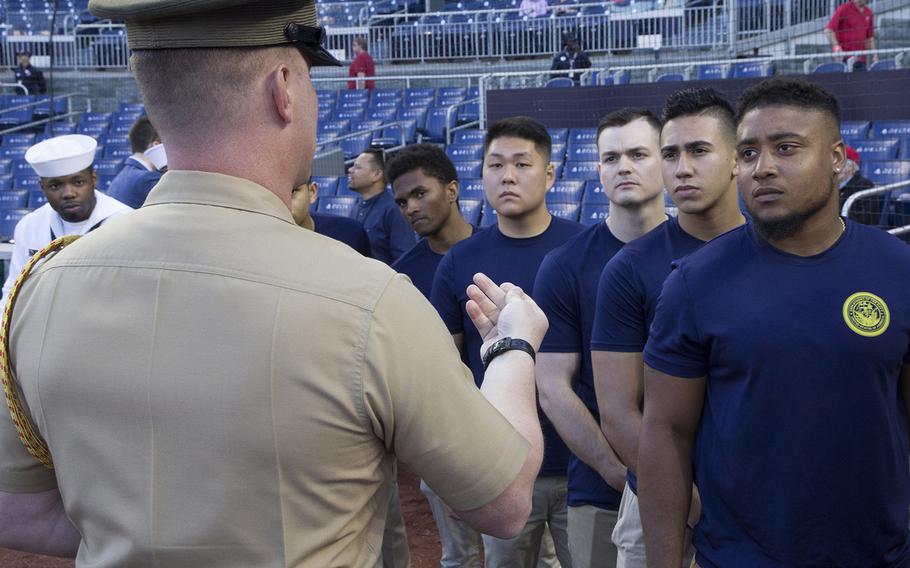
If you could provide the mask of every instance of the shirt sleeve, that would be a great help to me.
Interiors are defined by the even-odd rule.
[[[841,14],[842,9],[840,7],[835,10],[826,26],[826,28],[836,32],[839,30],[839,25]]]
[[[535,280],[533,297],[549,319],[549,328],[541,345],[540,352],[570,353],[579,353],[583,352],[580,334],[580,317],[577,287],[570,283],[563,269],[552,255],[547,255],[541,265]]]
[[[656,309],[649,336],[644,352],[644,362],[657,371],[680,378],[699,378],[705,376],[708,371],[709,346],[699,335],[691,296],[688,290],[683,269],[677,267],[665,281]]]
[[[397,209],[388,209],[386,213],[386,223],[388,227],[389,246],[391,261],[395,260],[413,247],[416,242],[415,234],[409,223],[405,219]]]
[[[475,386],[472,374],[462,363],[449,335],[430,305],[405,277],[398,275],[393,279],[377,305],[368,339],[363,394],[367,416],[375,432],[398,459],[414,470],[447,503],[456,509],[467,510],[482,506],[499,496],[518,474],[529,452],[529,444],[487,400]]]
[[[451,251],[441,259],[434,276],[431,294],[431,303],[452,335],[464,332],[462,309],[458,295],[455,290],[455,280],[454,259]]]
[[[590,349],[598,351],[625,352],[641,352],[644,348],[648,333],[648,325],[645,307],[645,294],[640,285],[633,267],[626,255],[621,252],[609,261],[602,272],[597,289],[594,323]]]

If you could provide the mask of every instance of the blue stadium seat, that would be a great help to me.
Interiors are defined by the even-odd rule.
[[[358,122],[362,120],[365,114],[365,110],[361,109],[347,109],[343,110],[339,110],[333,112],[332,118],[336,120],[349,120],[353,122]]]
[[[0,191],[4,191],[12,189],[12,185],[13,179],[11,174],[0,174]]]
[[[575,180],[584,180],[597,179],[599,175],[597,161],[589,162],[566,162],[562,172],[562,179]]]
[[[12,162],[10,172],[15,176],[29,176],[34,177],[35,173],[31,165],[23,159],[14,159]]]
[[[575,86],[575,82],[569,77],[554,77],[545,83],[545,88],[570,88]]]
[[[560,162],[564,161],[566,156],[567,145],[564,141],[559,143],[551,143],[551,162]]]
[[[825,62],[820,64],[816,65],[812,71],[813,74],[830,73],[843,73],[847,71],[846,64],[841,62]]]
[[[319,124],[319,132],[321,133],[332,134],[336,136],[342,135],[348,132],[350,125],[350,120],[337,120]]]
[[[459,107],[456,113],[456,124],[461,125],[476,122],[480,120],[480,111],[479,102],[470,102]]]
[[[677,82],[685,80],[685,76],[681,73],[666,73],[660,75],[656,77],[655,82],[659,83],[664,82]]]
[[[627,69],[616,71],[602,75],[603,85],[623,85],[631,83],[631,71]]]
[[[398,89],[381,88],[372,90],[371,101],[383,99],[402,99],[402,92]]]
[[[32,121],[33,109],[31,108],[24,108],[21,109],[3,112],[0,116],[0,129],[10,128],[26,124]]]
[[[569,131],[568,140],[570,144],[579,142],[596,143],[596,138],[597,132],[596,128],[574,128]]]
[[[318,212],[332,214],[350,218],[357,201],[355,197],[349,196],[327,196],[319,199]]]
[[[379,98],[377,99],[373,98],[369,104],[369,108],[393,108],[397,109],[401,107],[401,99],[395,98]],[[348,102],[342,104],[353,104],[356,102]]]
[[[579,217],[580,204],[578,203],[547,202],[547,209],[553,216],[564,219],[577,222]]]
[[[460,161],[454,162],[454,166],[459,178],[459,179],[468,178],[482,178],[482,161],[478,160],[466,160],[464,161]]]
[[[109,124],[112,120],[112,113],[90,112],[86,112],[81,115],[79,122],[83,124],[86,123],[105,123]]]
[[[384,123],[392,122],[395,118],[398,111],[395,107],[383,107],[379,108],[367,109],[367,120],[378,120]]]
[[[586,183],[584,180],[557,180],[547,193],[546,196],[547,203],[580,203],[583,197]]]
[[[75,134],[77,125],[73,123],[58,122],[48,123],[45,126],[44,133],[47,135],[61,136],[67,134]]]
[[[756,78],[770,76],[774,74],[774,68],[773,64],[767,64],[763,62],[742,62],[740,63],[734,63],[730,75],[733,78]]]
[[[697,80],[718,80],[727,78],[727,70],[725,66],[721,64],[710,64],[708,65],[702,65],[698,67],[697,74]]]
[[[35,143],[36,133],[28,133],[16,132],[3,135],[2,144],[4,146],[20,146],[29,147]]]
[[[428,109],[420,107],[411,107],[409,108],[402,108],[397,111],[396,117],[400,120],[413,120],[419,125],[425,125],[428,112]]]
[[[845,139],[863,139],[867,138],[870,128],[870,121],[843,121],[840,128],[841,134]]]
[[[398,144],[400,144],[401,136],[401,132],[404,131],[404,139],[406,143],[416,142],[418,124],[416,120],[400,120],[400,124],[386,128],[382,132],[382,137],[396,140]]]
[[[335,106],[335,112],[344,110],[351,111],[363,111],[367,109],[369,104],[364,100],[351,99],[353,100],[348,100],[340,101]],[[375,108],[390,108],[387,106],[383,106]]]
[[[365,134],[361,134],[341,141],[341,146],[345,159],[354,159],[370,147],[373,136],[370,132]]]
[[[318,185],[318,196],[335,196],[338,188],[338,178],[327,176],[312,176],[310,180]]]
[[[867,140],[852,144],[853,148],[858,152],[863,160],[868,160],[877,161],[898,159],[898,153],[899,139],[887,139]]]
[[[905,137],[900,139],[899,147],[899,153],[898,158],[905,160],[910,159],[910,137]]]
[[[426,130],[426,134],[429,141],[438,142],[442,142],[445,140],[447,129],[454,125],[446,124],[447,112],[447,108],[431,108],[427,115]]]
[[[359,90],[342,90],[338,92],[337,100],[338,104],[351,101],[357,101],[366,104],[369,99],[369,91],[365,89],[361,89]]]
[[[479,160],[483,158],[483,144],[471,143],[467,144],[449,144],[449,148],[446,148],[446,153],[453,162],[458,162],[466,160]]]
[[[583,201],[586,204],[597,204],[604,205],[610,203],[601,183],[599,180],[590,180],[585,183],[585,187]]]
[[[459,206],[462,216],[471,224],[477,226],[480,222],[481,213],[483,208],[484,201],[476,199],[465,199],[459,198]]]
[[[99,176],[106,175],[116,175],[122,167],[122,159],[112,159],[110,160],[106,159],[104,160],[96,160],[94,167],[96,172]]]
[[[11,240],[14,234],[15,227],[22,218],[30,212],[30,210],[22,208],[23,209],[10,209],[0,210],[0,240],[7,241]]]
[[[459,198],[483,200],[485,199],[485,193],[482,179],[476,178],[460,178]]]
[[[51,115],[50,97],[42,95],[38,97],[39,103],[34,107],[33,116],[35,120],[47,118]],[[68,110],[68,100],[56,98],[54,102],[53,110],[55,115],[60,115],[65,114]]]
[[[96,189],[103,192],[107,192],[111,183],[116,176],[114,175],[98,175],[98,183]]]
[[[138,116],[144,114],[145,111],[143,103],[134,103],[122,102],[119,106],[119,113],[128,113],[135,114]]]
[[[910,180],[910,160],[891,160],[889,161],[864,161],[861,168],[864,176],[877,185],[885,185]]]
[[[487,201],[483,201],[483,209],[480,224],[481,227],[488,227],[497,224],[497,213]]]
[[[548,128],[548,131],[551,137],[551,141],[553,144],[562,143],[564,144],[567,143],[569,130],[566,128]]]
[[[457,144],[474,143],[483,143],[485,136],[485,131],[473,129],[467,129],[463,130],[460,130],[453,133],[453,143]]]
[[[11,159],[0,159],[0,174],[5,175],[11,175],[11,171],[13,160]]]
[[[26,190],[15,189],[2,192],[0,192],[0,209],[17,209],[26,208],[28,204],[29,191]]]
[[[426,110],[432,106],[436,99],[430,98],[416,98],[412,99],[408,99],[404,100],[401,104],[401,108],[418,108]]]
[[[317,100],[321,103],[325,101],[334,103],[337,98],[337,90],[316,90]]]
[[[108,132],[109,126],[107,123],[99,122],[90,122],[88,123],[79,124],[76,131],[77,134],[81,134],[97,138],[98,137]]]
[[[3,145],[5,146],[0,146],[0,159],[19,159],[24,158],[25,153],[28,149],[28,146],[7,146]]]
[[[437,92],[437,97],[439,100],[448,99],[459,99],[463,100],[467,94],[467,89],[463,87],[440,87]]]
[[[573,141],[568,144],[566,159],[567,162],[590,161],[596,161],[599,159],[598,150],[596,143]]]
[[[28,198],[27,205],[29,209],[36,209],[42,206],[47,203],[47,199],[43,191],[39,190],[32,190],[28,192]]]
[[[26,174],[13,175],[12,188],[15,190],[40,190],[40,178],[33,172]]]
[[[416,99],[427,99],[435,100],[436,94],[436,90],[433,88],[407,88],[404,92],[404,97],[405,101]]]
[[[104,147],[104,159],[118,160],[121,162],[132,155],[132,149],[128,146],[113,144],[109,144]]]
[[[882,59],[877,62],[873,63],[868,69],[871,71],[877,71],[892,70],[897,69],[897,64],[895,58],[890,58],[888,59]]]
[[[579,221],[586,225],[594,225],[605,220],[609,212],[609,202],[605,203],[584,203],[581,207]]]
[[[899,121],[877,121],[872,124],[871,137],[876,138],[888,138],[910,136],[910,120],[903,120]]]

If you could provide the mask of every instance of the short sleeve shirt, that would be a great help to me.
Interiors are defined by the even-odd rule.
[[[826,27],[834,32],[838,43],[844,51],[857,51],[866,49],[866,40],[874,37],[874,19],[872,10],[866,6],[862,10],[858,9],[852,0],[848,0],[838,7]]]
[[[217,174],[170,171],[135,216],[96,230],[41,266],[27,282],[14,310],[11,337],[12,362],[34,421],[50,447],[65,508],[83,537],[76,566],[372,566],[378,561],[395,457],[412,468],[455,509],[474,509],[496,498],[518,474],[529,448],[526,440],[482,397],[433,308],[405,278],[333,240],[296,226],[286,205],[271,192],[251,182]],[[24,454],[9,419],[0,422],[0,491],[32,491],[49,487],[55,479]]]
[[[717,238],[683,260],[665,281],[644,353],[645,364],[678,379],[706,377],[706,395],[694,451],[694,470],[704,512],[694,534],[698,562],[701,567],[738,566],[906,566],[910,561],[907,530],[910,483],[907,416],[899,385],[900,372],[910,361],[910,248],[881,230],[847,221],[845,234],[825,252],[811,257],[793,256],[770,246],[748,224]]]
[[[424,238],[392,264],[392,269],[409,277],[414,285],[421,291],[428,300],[431,296],[432,284],[435,272],[444,255],[435,252],[430,248],[428,239]],[[472,226],[472,234],[477,232],[477,228]]]

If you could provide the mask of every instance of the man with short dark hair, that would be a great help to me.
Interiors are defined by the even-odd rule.
[[[479,348],[481,339],[469,324],[464,290],[475,272],[491,273],[494,278],[510,282],[526,290],[533,290],[536,274],[545,255],[582,231],[582,225],[551,216],[546,207],[545,196],[554,181],[554,166],[550,164],[551,140],[547,129],[538,121],[524,116],[500,120],[489,127],[484,142],[483,184],[486,197],[496,214],[497,223],[452,247],[439,264],[433,283],[432,301],[472,371],[477,385],[482,387],[484,363]],[[517,567],[534,568],[537,563],[544,531],[549,527],[560,563],[567,567],[571,562],[567,541],[566,474],[570,452],[543,412],[539,410],[545,443],[544,462],[535,485],[532,513],[521,535],[511,539],[498,539],[484,535],[485,565],[489,568]]]
[[[348,170],[348,188],[360,195],[354,210],[354,218],[363,225],[369,238],[373,257],[389,265],[415,245],[415,235],[409,224],[401,215],[387,186],[384,170],[384,153],[380,150],[370,149],[360,154]]]
[[[160,138],[147,116],[142,116],[137,119],[131,128],[129,134],[129,139],[132,155],[126,159],[121,170],[109,185],[107,194],[135,209],[141,207],[152,188],[160,181],[162,175],[145,153],[148,149],[161,144]]]
[[[551,65],[551,70],[556,71],[563,71],[581,69],[589,69],[592,65],[589,55],[582,50],[577,38],[572,32],[567,32],[562,35],[563,44],[563,48],[554,58]],[[569,77],[578,85],[581,79],[581,73],[575,72],[573,73],[564,73],[552,74],[551,77]]]
[[[568,465],[568,537],[573,566],[608,568],[617,565],[617,548],[611,540],[626,476],[626,468],[619,460],[598,422],[598,404],[592,372],[590,340],[595,317],[595,300],[598,282],[603,267],[625,244],[648,233],[665,222],[658,138],[660,123],[649,110],[638,108],[623,108],[606,115],[598,125],[597,138],[600,180],[610,204],[609,215],[605,221],[587,229],[547,255],[538,271],[534,296],[551,323],[537,360],[537,379],[542,407],[573,454]]]
[[[678,262],[663,286],[645,349],[644,412],[638,458],[639,490],[649,566],[679,566],[694,477],[701,497],[702,514],[694,533],[699,566],[906,566],[910,561],[908,536],[910,368],[910,252],[902,242],[883,231],[839,218],[836,180],[845,160],[837,99],[815,84],[781,77],[747,88],[738,101],[736,152],[740,189],[752,222],[725,233]]]
[[[46,81],[42,71],[32,65],[30,59],[32,54],[27,50],[17,51],[17,65],[13,70],[17,82],[22,84],[28,91],[30,95],[46,93]]]
[[[636,486],[638,439],[640,433],[643,371],[642,354],[662,283],[670,272],[673,261],[684,257],[711,239],[743,223],[736,192],[734,113],[728,102],[715,90],[703,88],[677,91],[668,98],[662,111],[659,163],[662,168],[663,185],[678,209],[678,215],[624,248],[607,263],[599,280],[591,347],[594,352],[594,376],[603,431],[628,468],[629,474],[614,540],[636,542],[638,546],[622,546],[620,566],[645,568],[646,562]],[[692,523],[699,517],[697,499],[692,508]]]
[[[349,218],[333,215],[315,213],[311,212],[312,204],[318,199],[318,186],[316,182],[311,181],[296,188],[292,191],[292,214],[296,223],[304,228],[337,240],[346,244],[366,257],[370,257],[370,245],[366,233],[361,224],[354,220]]]

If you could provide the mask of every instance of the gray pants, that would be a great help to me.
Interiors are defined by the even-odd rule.
[[[613,511],[589,505],[568,507],[568,529],[569,547],[574,568],[615,568],[617,564],[617,549],[612,540],[611,536],[617,523],[618,511]]]
[[[382,568],[410,568],[410,550],[403,518],[401,512],[397,478],[393,480],[389,506],[383,536],[383,540],[381,552]]]
[[[519,536],[511,539],[499,539],[483,534],[486,568],[534,568],[538,565],[544,533],[548,526],[554,543],[558,560],[563,568],[571,568],[572,564],[568,547],[567,520],[567,481],[564,477],[540,477],[535,481],[533,493],[532,508],[528,521]]]
[[[442,552],[440,564],[441,568],[481,568],[481,536],[466,523],[452,516],[449,509],[430,487],[421,480],[421,489],[428,501],[439,532]]]
[[[616,564],[618,568],[647,568],[644,538],[641,521],[638,497],[627,484],[624,489],[620,506],[618,518],[612,537],[618,552]],[[685,550],[682,568],[689,568],[695,553],[692,543],[692,535],[691,530],[687,528],[685,532]]]

